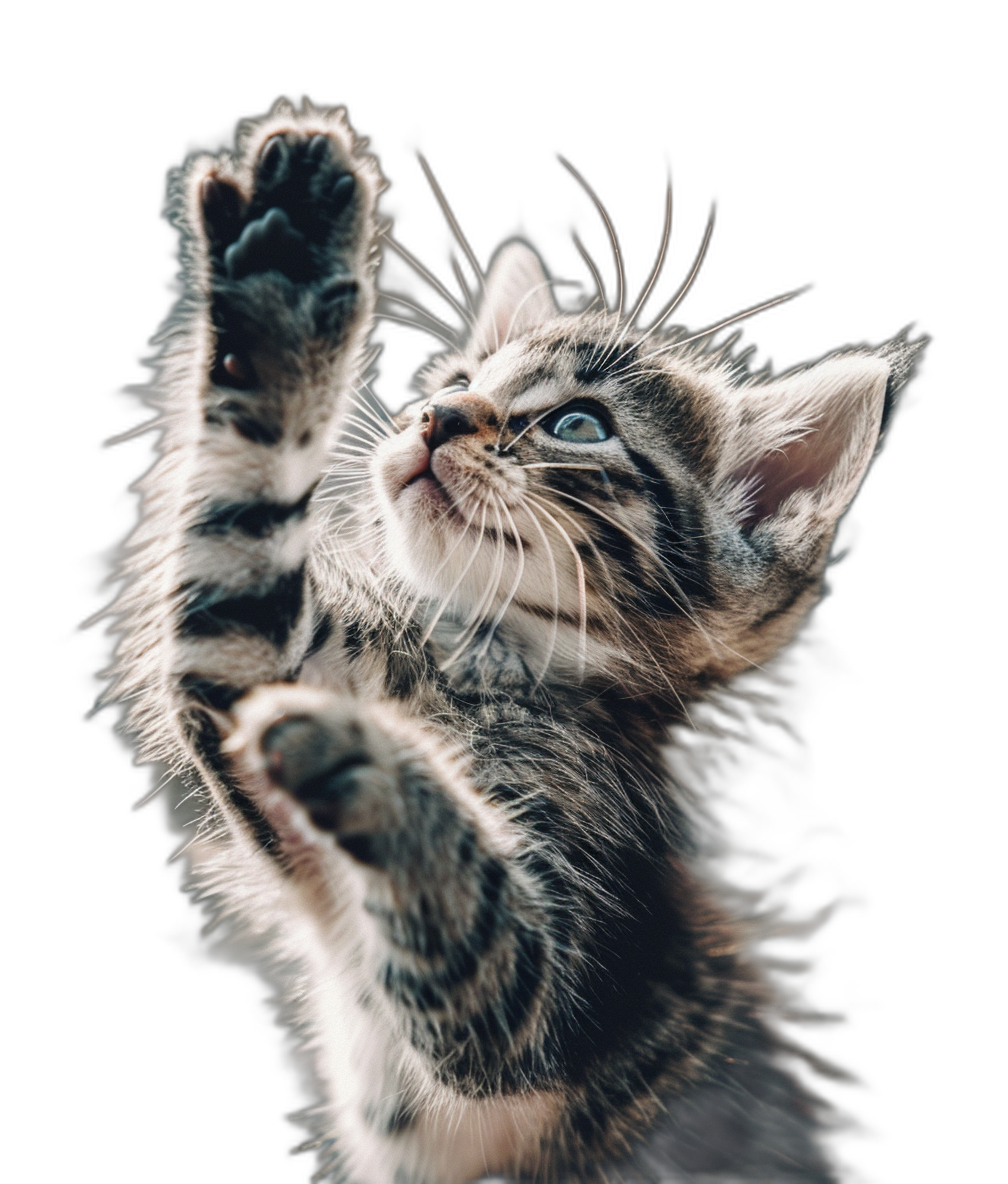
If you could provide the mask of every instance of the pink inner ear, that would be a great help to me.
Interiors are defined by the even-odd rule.
[[[779,447],[750,465],[735,472],[735,478],[751,485],[750,505],[743,523],[748,527],[776,514],[788,497],[800,490],[814,489],[823,483],[836,467],[849,441],[845,428],[850,427],[843,416],[830,419],[822,419],[803,436]]]

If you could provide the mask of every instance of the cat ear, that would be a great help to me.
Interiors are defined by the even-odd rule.
[[[755,382],[730,393],[729,443],[725,455],[725,473],[739,500],[739,513],[747,528],[766,526],[796,544],[816,542],[831,530],[857,491],[877,447],[896,391],[909,376],[913,355],[925,342],[908,343],[901,337],[874,352],[856,351],[833,355],[816,364],[765,383]]]
[[[471,340],[481,352],[492,353],[508,341],[554,317],[559,311],[554,300],[549,279],[538,255],[529,245],[520,240],[513,240],[500,247],[493,257],[485,283],[485,289]]]

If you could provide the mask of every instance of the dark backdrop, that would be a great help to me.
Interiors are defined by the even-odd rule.
[[[672,247],[654,308],[669,297],[692,261],[712,200],[719,209],[710,255],[680,318],[696,328],[809,282],[811,293],[744,326],[758,361],[788,368],[842,346],[882,342],[910,325],[933,340],[887,444],[843,525],[816,631],[824,644],[806,664],[799,712],[809,748],[740,781],[734,825],[791,876],[802,908],[840,895],[853,902],[818,943],[810,997],[851,1017],[849,1027],[816,1044],[864,1079],[866,1090],[842,1095],[866,1132],[846,1145],[847,1159],[875,1183],[916,1178],[918,1165],[944,1157],[950,1082],[935,1066],[958,1035],[954,962],[936,933],[955,944],[964,860],[954,752],[958,659],[947,625],[959,589],[956,502],[965,466],[949,411],[963,398],[957,311],[963,284],[956,259],[971,231],[958,197],[971,168],[925,64],[887,46],[850,45],[843,61],[800,66],[780,50],[747,65],[712,50],[686,73],[675,57],[621,57],[614,72],[601,45],[591,58],[557,38],[550,51],[518,43],[493,63],[449,53],[368,50],[369,67],[339,65],[345,51],[326,43],[326,61],[275,49],[179,50],[185,71],[150,52],[91,56],[51,86],[66,139],[48,168],[59,266],[58,307],[73,310],[37,348],[44,370],[58,360],[62,404],[50,413],[63,441],[53,493],[66,546],[57,548],[56,602],[45,608],[66,705],[62,731],[45,739],[59,765],[72,752],[73,772],[52,777],[63,872],[51,877],[64,905],[40,924],[54,970],[38,976],[38,995],[56,1021],[60,1092],[74,1096],[77,1124],[56,1150],[108,1180],[309,1180],[313,1157],[290,1155],[301,1134],[282,1118],[299,1105],[261,987],[241,972],[214,964],[198,940],[200,918],[182,897],[158,803],[134,812],[148,784],[111,737],[108,712],[85,723],[105,650],[100,629],[77,634],[78,621],[103,604],[104,556],[135,520],[128,486],[150,462],[146,440],[102,451],[101,441],[141,421],[122,388],[143,380],[147,343],[171,305],[175,238],[160,219],[164,174],[195,148],[220,148],[238,117],[261,114],[279,94],[347,105],[356,127],[370,136],[393,185],[385,199],[399,239],[445,277],[450,239],[414,158],[423,149],[482,262],[514,232],[541,248],[555,275],[590,283],[569,240],[575,226],[611,282],[612,267],[595,212],[556,160],[562,153],[588,177],[613,216],[634,292],[645,279],[659,242],[665,169],[673,169],[675,200]],[[428,344],[406,330],[389,329],[379,394],[395,405]],[[400,271],[388,279],[438,305]]]

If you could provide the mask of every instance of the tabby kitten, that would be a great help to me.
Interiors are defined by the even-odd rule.
[[[323,1178],[355,1184],[461,1184],[489,1174],[530,1181],[834,1181],[820,1139],[823,1109],[784,1063],[791,1050],[773,1027],[778,1001],[752,949],[752,936],[700,859],[685,797],[666,765],[671,726],[688,719],[688,705],[778,652],[817,600],[835,526],[863,478],[920,343],[900,337],[878,348],[846,349],[775,379],[751,376],[729,349],[706,350],[711,335],[661,327],[689,283],[647,332],[622,299],[563,313],[537,255],[521,241],[503,245],[485,276],[476,295],[466,308],[391,238],[374,213],[383,178],[341,111],[278,103],[267,118],[240,125],[235,152],[194,156],[172,180],[171,218],[181,231],[186,291],[167,329],[154,388],[161,457],[142,483],[144,512],[126,561],[115,688],[144,759],[166,763],[202,805],[191,857],[199,894],[255,938],[284,977],[286,1002],[313,1058],[323,1099],[308,1116]],[[392,419],[362,389],[378,301],[451,343],[421,374],[423,396]],[[376,274],[383,245],[407,256],[468,326],[460,334],[403,298],[377,297]]]

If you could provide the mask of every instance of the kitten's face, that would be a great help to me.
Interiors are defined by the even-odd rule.
[[[468,349],[440,359],[426,376],[427,396],[400,413],[400,432],[379,445],[372,466],[389,559],[406,583],[458,621],[460,640],[489,625],[519,643],[536,674],[618,679],[624,686],[677,696],[765,659],[790,637],[815,598],[836,520],[857,488],[877,443],[892,359],[863,351],[834,356],[815,367],[769,384],[748,382],[723,358],[670,347],[671,338],[643,335],[605,314],[560,315],[527,253],[518,263],[491,271],[483,309]]]

